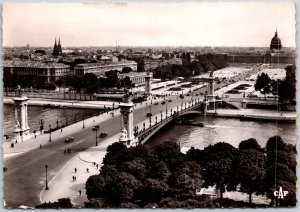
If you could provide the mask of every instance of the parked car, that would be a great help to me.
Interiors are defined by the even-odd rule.
[[[109,134],[107,132],[103,132],[99,134],[101,135],[98,137],[103,138],[105,137]]]
[[[95,126],[91,129],[94,131],[99,130],[99,125]]]
[[[148,114],[145,116],[150,117],[152,116],[152,113],[146,113]]]
[[[161,103],[161,104],[165,104],[165,101],[164,101],[162,102]]]
[[[168,102],[172,102],[171,98],[170,100],[169,98]]]
[[[75,140],[74,139],[73,137],[69,137],[65,139],[64,143],[69,143]]]
[[[158,105],[158,102],[155,102],[154,105]]]

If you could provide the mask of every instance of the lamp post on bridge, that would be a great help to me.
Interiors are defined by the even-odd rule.
[[[46,171],[46,180],[45,185],[46,183],[45,190],[49,190],[48,183],[47,175],[47,171],[48,165],[46,163],[45,167]]]
[[[167,102],[166,103],[166,119],[167,117],[168,113],[167,115],[168,111]]]
[[[51,125],[49,125],[49,142],[53,141],[51,139]]]
[[[83,116],[83,130],[85,128],[84,119],[84,113]]]

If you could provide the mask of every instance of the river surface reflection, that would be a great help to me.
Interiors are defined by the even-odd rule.
[[[36,106],[28,106],[28,123],[30,128],[30,132],[33,132],[33,130],[39,131],[40,127],[40,121],[43,120],[45,130],[49,130],[49,125],[56,128],[58,120],[59,125],[66,124],[66,121],[70,122],[75,120],[82,120],[83,116],[86,117],[97,113],[100,110],[78,109],[63,109],[47,108]],[[15,118],[14,105],[3,105],[3,135],[13,135],[13,130],[15,123]]]
[[[255,138],[262,147],[265,147],[267,140],[274,135],[280,135],[286,143],[296,144],[296,123],[280,123],[270,122],[248,121],[241,121],[238,119],[221,118],[208,116],[209,117],[198,116],[186,119],[204,123],[205,127],[175,125],[167,126],[149,140],[146,145],[150,147],[157,145],[162,142],[169,141],[180,142],[181,146],[185,149],[192,147],[200,149],[219,142],[225,142],[237,147],[241,141],[251,138]]]

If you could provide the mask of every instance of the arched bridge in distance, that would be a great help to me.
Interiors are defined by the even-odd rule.
[[[204,102],[200,101],[199,102],[189,103],[187,106],[178,108],[178,111],[172,111],[170,115],[168,116],[166,115],[163,120],[162,114],[159,122],[155,122],[155,124],[151,125],[146,129],[142,130],[135,134],[138,139],[138,144],[144,144],[155,134],[161,129],[168,124],[173,121],[180,117],[190,114],[203,114],[203,103]]]

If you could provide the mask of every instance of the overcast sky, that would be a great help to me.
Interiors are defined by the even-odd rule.
[[[259,3],[145,3],[111,4],[57,3],[7,3],[3,5],[3,46],[23,46],[27,44],[34,46],[53,46],[54,38],[60,37],[63,47],[72,46],[115,46],[117,41],[119,46],[241,46],[269,46],[271,39],[274,35],[276,27],[283,46],[295,47],[295,7],[293,3]]]

